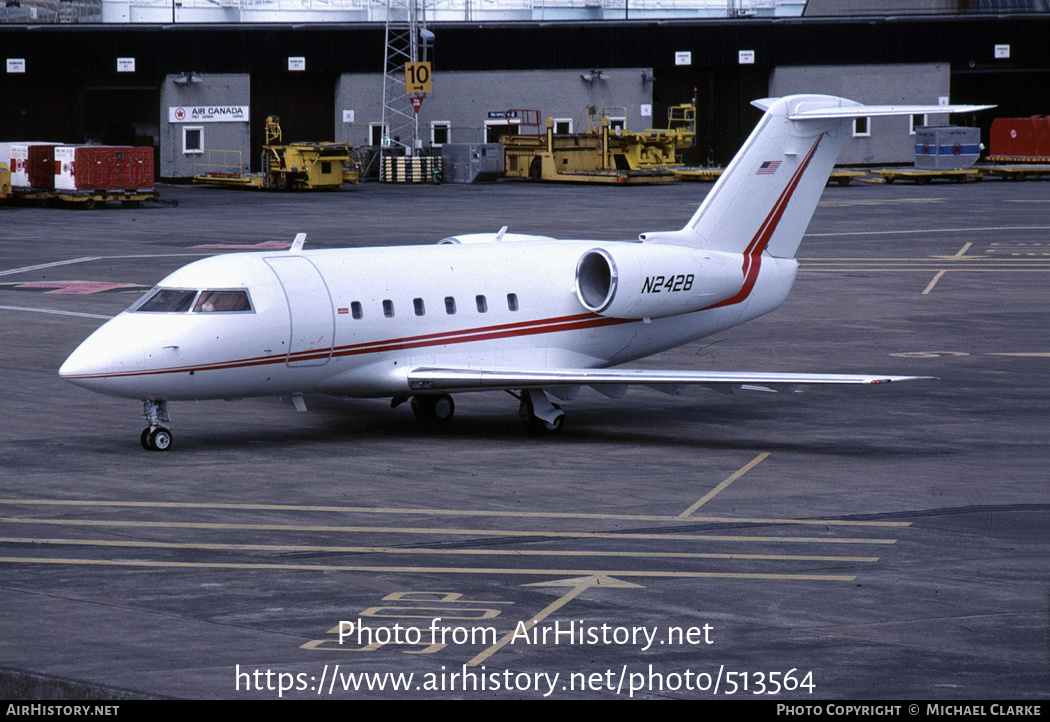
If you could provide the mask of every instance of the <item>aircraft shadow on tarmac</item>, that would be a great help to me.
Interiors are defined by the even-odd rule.
[[[505,412],[464,410],[448,423],[421,423],[404,407],[392,411],[381,401],[366,401],[307,396],[308,415],[299,416],[289,409],[284,427],[243,425],[218,433],[184,424],[180,436],[185,452],[254,448],[267,445],[310,445],[316,442],[352,447],[354,443],[430,439],[436,442],[469,443],[473,441],[506,443],[511,448],[551,446],[563,452],[568,448],[610,444],[672,450],[757,450],[873,458],[891,458],[939,456],[949,452],[941,445],[924,443],[912,436],[880,435],[875,427],[868,433],[861,427],[847,430],[828,420],[814,426],[811,417],[821,416],[806,404],[793,408],[759,399],[754,404],[739,403],[739,397],[709,404],[678,400],[665,405],[635,401],[629,408],[616,401],[611,406],[574,404],[564,430],[555,435],[536,434],[522,427],[509,398]],[[832,394],[816,405],[837,404]]]

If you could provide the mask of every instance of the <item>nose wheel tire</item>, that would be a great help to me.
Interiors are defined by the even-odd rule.
[[[140,443],[144,449],[152,451],[166,451],[171,448],[173,441],[172,433],[169,429],[162,427],[151,428],[147,427],[142,433],[140,437]]]

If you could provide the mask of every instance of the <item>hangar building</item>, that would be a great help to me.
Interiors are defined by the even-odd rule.
[[[667,108],[696,98],[698,144],[687,161],[694,164],[724,163],[732,156],[759,116],[749,100],[797,92],[829,92],[869,103],[995,103],[997,112],[959,121],[989,126],[994,116],[1024,116],[1050,113],[1049,12],[980,12],[982,2],[924,2],[910,5],[931,14],[881,16],[834,15],[812,0],[800,16],[596,19],[432,21],[433,92],[423,102],[418,115],[424,147],[484,140],[506,123],[507,109],[530,108],[557,119],[561,129],[579,129],[587,108],[604,107],[632,130],[665,125]],[[266,115],[280,116],[285,141],[349,141],[356,146],[375,144],[382,138],[382,73],[385,55],[384,24],[373,22],[183,24],[183,22],[0,24],[7,70],[0,78],[0,140],[54,140],[58,142],[153,145],[159,178],[183,178],[192,174],[193,156],[205,147],[237,150],[257,168]],[[876,118],[860,125],[839,160],[844,164],[909,162],[913,156],[913,126],[942,122],[943,118]]]

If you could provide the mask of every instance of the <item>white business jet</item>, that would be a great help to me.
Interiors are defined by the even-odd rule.
[[[505,390],[520,398],[519,412],[528,427],[554,432],[561,428],[565,414],[549,397],[570,401],[584,385],[618,398],[633,384],[675,393],[690,385],[766,388],[804,384],[874,384],[918,378],[902,376],[621,369],[619,365],[717,333],[774,310],[785,300],[797,273],[796,251],[855,117],[977,111],[989,106],[867,106],[832,96],[800,95],[754,102],[766,114],[684,229],[642,233],[636,242],[564,240],[499,231],[455,236],[430,246],[303,251],[305,234],[299,234],[289,251],[219,255],[184,266],[84,341],[59,369],[61,378],[98,393],[143,400],[147,425],[140,438],[144,448],[161,451],[172,447],[168,401],[290,395],[297,409],[305,411],[304,393],[391,399],[394,406],[408,400],[421,421],[447,421],[454,413],[453,393]],[[428,269],[408,284],[404,269]]]

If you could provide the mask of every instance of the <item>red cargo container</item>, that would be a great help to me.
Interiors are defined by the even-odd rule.
[[[990,137],[990,156],[994,158],[1026,159],[1050,159],[1050,118],[1043,116],[1033,116],[1029,118],[997,118],[992,122]]]
[[[61,146],[54,149],[54,167],[55,189],[85,192],[100,191],[119,192],[150,191],[154,188],[153,169],[153,149],[148,147],[105,146]]]
[[[55,174],[54,151],[55,145],[36,144],[28,146],[27,172],[29,187],[35,190],[52,190],[55,186]]]

